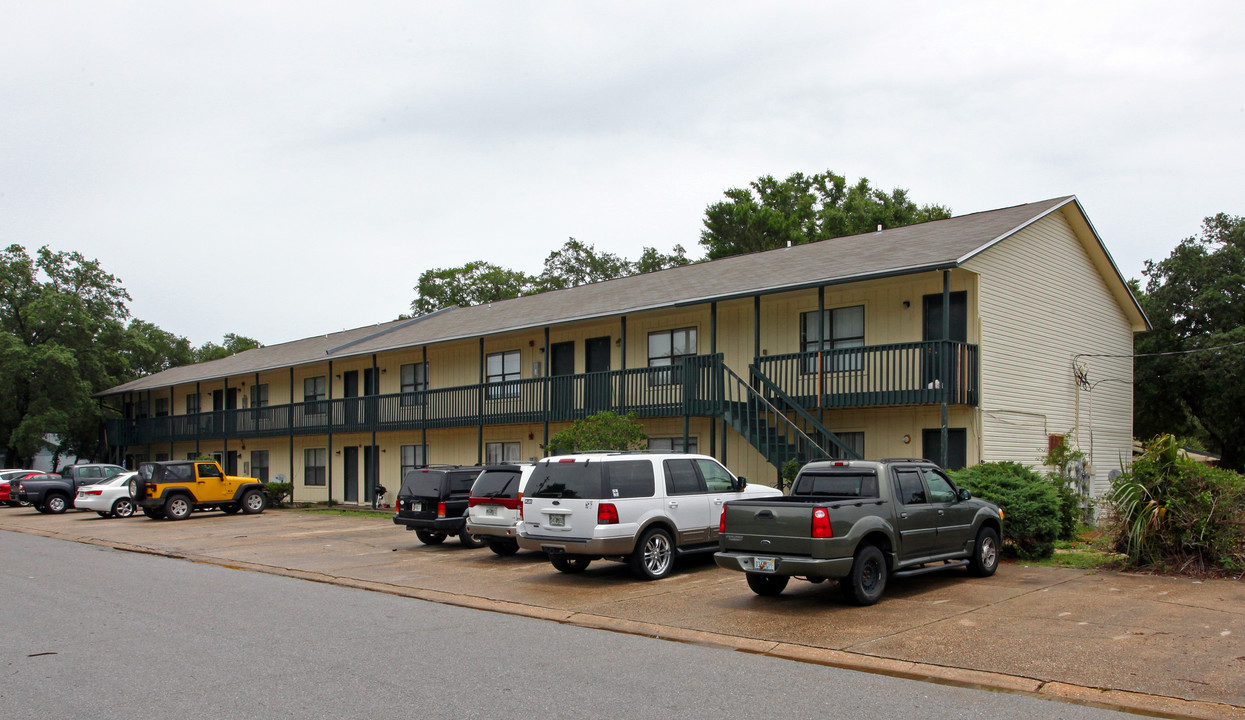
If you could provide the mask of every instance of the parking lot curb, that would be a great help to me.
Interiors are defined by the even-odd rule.
[[[1131,713],[1170,718],[1190,718],[1200,720],[1245,720],[1245,707],[1159,695],[1083,686],[1020,676],[888,658],[826,648],[773,641],[682,628],[471,595],[350,578],[292,568],[186,553],[32,528],[4,528],[11,531],[131,552],[370,591],[453,606],[684,643],[715,647],[793,661],[966,688],[1002,691]]]

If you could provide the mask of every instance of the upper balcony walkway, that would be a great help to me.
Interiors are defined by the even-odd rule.
[[[732,400],[726,391],[727,371],[721,354],[693,356],[673,366],[650,367],[479,384],[404,393],[344,398],[170,416],[107,420],[107,444],[113,447],[231,439],[412,430],[508,424],[575,421],[601,411],[634,412],[640,417],[724,417]],[[978,346],[951,341],[934,341],[809,352],[756,358],[752,371],[767,378],[804,409],[830,409],[937,404],[977,405],[978,387]]]

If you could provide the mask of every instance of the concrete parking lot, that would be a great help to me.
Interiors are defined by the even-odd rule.
[[[717,569],[709,556],[682,561],[672,578],[640,583],[619,563],[600,561],[578,576],[558,573],[536,552],[500,558],[486,549],[464,550],[454,539],[429,547],[386,519],[280,511],[254,516],[201,513],[181,522],[102,518],[80,511],[52,517],[28,509],[0,509],[0,529],[364,588],[422,599],[681,641],[722,645],[743,651],[927,680],[1037,694],[1168,716],[1245,719],[1245,584],[1239,581],[1160,577],[1004,564],[993,578],[974,579],[959,570],[893,581],[879,605],[862,609],[845,604],[832,585],[794,581],[779,598],[762,598],[750,592],[742,575]]]

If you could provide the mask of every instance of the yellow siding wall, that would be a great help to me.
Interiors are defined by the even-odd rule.
[[[1041,220],[967,262],[966,267],[980,274],[982,460],[1011,460],[1037,467],[1048,448],[1048,434],[1069,434],[1074,445],[1091,456],[1094,493],[1101,494],[1108,486],[1108,473],[1131,456],[1133,334],[1130,323],[1061,211]],[[1106,380],[1089,391],[1079,388],[1074,376],[1074,364],[1084,368],[1091,384]],[[1115,356],[1076,358],[1081,354]]]

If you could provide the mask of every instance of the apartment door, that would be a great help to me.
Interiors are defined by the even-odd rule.
[[[585,342],[585,370],[588,374],[586,380],[586,395],[585,402],[588,413],[594,413],[610,409],[611,404],[610,367],[610,337],[588,338]]]
[[[942,387],[959,376],[959,364],[954,353],[945,359],[947,378],[943,378],[943,354],[940,347],[934,346],[927,349],[922,366],[922,386],[931,389]],[[941,293],[927,295],[923,296],[923,341],[927,343],[943,339],[943,297]],[[967,295],[965,291],[950,292],[950,341],[967,342]]]
[[[574,385],[573,381],[574,365],[574,341],[551,344],[550,349],[551,407],[553,419],[571,419],[574,405]]]
[[[364,486],[364,500],[369,503],[374,501],[378,482],[379,456],[378,446],[362,446],[362,455]]]
[[[359,374],[357,370],[345,371],[342,376],[343,382],[343,391],[345,415],[344,420],[347,425],[360,423],[361,419],[361,404],[358,399],[359,393]]]
[[[355,446],[348,446],[343,448],[343,489],[345,502],[358,502],[359,458],[359,448]]]

